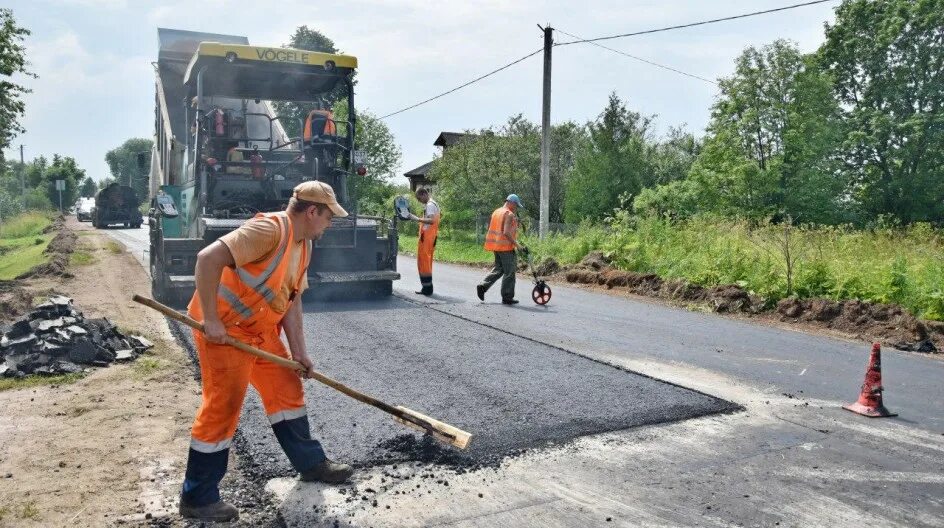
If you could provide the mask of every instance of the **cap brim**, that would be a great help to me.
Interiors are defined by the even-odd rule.
[[[327,204],[330,209],[333,213],[335,217],[348,217],[348,212],[342,207],[337,203]]]

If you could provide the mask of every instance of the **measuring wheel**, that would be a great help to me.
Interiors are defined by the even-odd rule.
[[[532,298],[537,305],[546,305],[550,300],[552,296],[552,292],[550,287],[542,280],[538,280],[532,291]]]

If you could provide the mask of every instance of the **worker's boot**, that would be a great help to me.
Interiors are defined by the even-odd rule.
[[[486,291],[486,289],[483,285],[479,284],[476,288],[477,295],[480,300],[480,301],[484,301],[484,295]]]
[[[519,301],[515,299],[503,299],[502,302],[502,304],[509,305],[514,305],[519,303]]]
[[[179,511],[180,515],[186,518],[192,518],[205,521],[224,522],[238,519],[239,515],[237,508],[232,505],[222,501],[202,506],[192,506],[188,505],[182,500],[179,506]]]
[[[422,286],[421,290],[414,292],[417,294],[427,296],[432,296],[433,292],[433,287],[431,286]]]
[[[328,459],[326,459],[318,465],[300,474],[300,480],[307,482],[311,482],[318,481],[333,484],[338,484],[343,483],[351,477],[354,471],[350,465],[334,462]]]

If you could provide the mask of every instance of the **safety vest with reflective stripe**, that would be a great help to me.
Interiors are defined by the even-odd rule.
[[[256,214],[256,218],[265,218],[276,223],[279,227],[280,237],[277,249],[265,260],[246,264],[235,268],[225,267],[222,273],[217,298],[217,312],[226,327],[237,326],[250,333],[264,328],[255,328],[256,323],[261,323],[265,326],[279,323],[285,312],[277,312],[270,306],[282,286],[291,261],[288,255],[294,236],[292,224],[285,212]],[[292,286],[296,292],[300,287],[308,266],[310,251],[310,243],[305,243],[298,261],[296,283]],[[197,291],[195,292],[188,307],[191,317],[198,320],[204,320]]]
[[[507,251],[512,251],[516,248],[513,241],[517,238],[518,223],[517,218],[513,212],[504,205],[494,211],[491,216],[490,224],[486,235],[484,247],[485,250],[498,252]],[[505,218],[510,216],[512,229],[511,240],[504,234],[504,226]]]
[[[332,136],[336,135],[336,124],[333,117],[333,112],[326,110],[320,110],[316,109],[311,111],[308,115],[305,122],[303,133],[303,139],[307,142],[311,141],[314,135],[328,135]],[[313,124],[317,124],[320,121],[324,121],[324,126],[322,130],[318,130],[317,127],[313,128]]]

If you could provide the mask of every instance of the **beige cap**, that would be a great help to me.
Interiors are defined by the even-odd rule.
[[[340,206],[337,200],[334,192],[331,186],[323,182],[317,181],[306,181],[295,187],[293,196],[298,199],[328,205],[336,217],[344,217],[348,216],[347,211]]]

